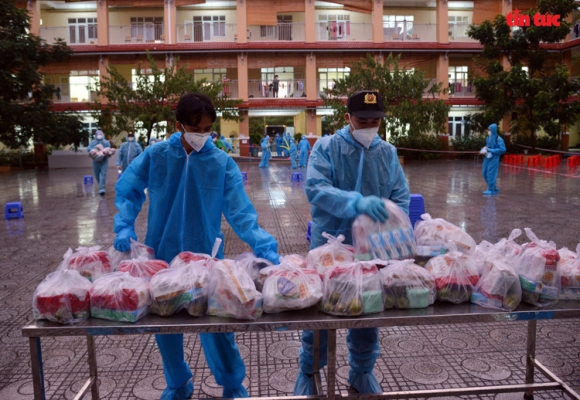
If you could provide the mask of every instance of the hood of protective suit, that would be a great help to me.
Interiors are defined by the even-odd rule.
[[[491,136],[492,138],[497,137],[498,133],[498,128],[497,124],[493,123],[495,124],[491,124],[488,128],[491,132]]]
[[[181,140],[182,133],[179,131],[172,134],[168,141],[171,146],[178,147],[183,147]],[[215,146],[212,141],[212,140],[207,139],[205,143],[201,150],[200,149],[199,153],[204,153],[213,149]],[[193,152],[196,152],[194,148]]]
[[[350,125],[347,125],[342,129],[336,132],[339,135],[345,139],[348,143],[353,145],[359,148],[365,148],[359,144],[359,143],[355,141],[350,132]],[[377,135],[376,135],[371,143],[369,147],[369,149],[381,143],[382,139]]]

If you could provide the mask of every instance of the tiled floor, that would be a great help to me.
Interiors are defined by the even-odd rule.
[[[0,400],[30,399],[32,391],[28,344],[19,329],[31,319],[31,298],[36,285],[57,266],[68,247],[98,245],[108,248],[113,243],[114,173],[110,172],[106,198],[100,198],[93,189],[83,186],[82,177],[91,170],[23,171],[0,175],[0,206],[9,201],[22,201],[25,212],[25,219],[5,221],[0,234]],[[552,172],[502,166],[499,180],[500,196],[482,197],[485,186],[478,165],[472,161],[438,161],[404,165],[412,193],[424,194],[427,210],[434,217],[442,217],[464,228],[478,242],[484,239],[491,241],[507,236],[513,228],[531,227],[541,239],[553,240],[559,246],[574,248],[579,241],[580,175],[578,171],[562,168]],[[377,363],[376,372],[384,390],[406,390],[524,383],[525,323],[497,323],[493,324],[463,324],[448,326],[395,327],[381,330],[382,355]],[[241,170],[248,172],[247,192],[257,208],[261,226],[278,238],[280,254],[307,253],[305,235],[310,209],[303,191],[303,182],[292,182],[290,164],[272,161],[270,169],[257,169],[257,163],[239,163]],[[165,385],[160,357],[152,337],[147,336],[97,337],[101,398],[106,399],[158,399]],[[290,394],[296,377],[299,337],[296,332],[236,335],[247,369],[246,385],[252,396],[273,396]],[[537,358],[580,392],[580,319],[538,322]],[[47,399],[72,399],[87,377],[85,341],[72,338],[43,339]],[[221,391],[208,370],[196,335],[185,335],[186,353],[194,374],[195,398],[221,396]],[[346,332],[341,331],[338,340],[338,390],[347,391],[348,362],[345,340]],[[235,235],[224,220],[225,254],[230,257],[249,249]],[[522,393],[460,397],[506,400],[523,398]],[[137,233],[142,238],[146,230],[146,205],[137,223]],[[536,397],[549,399],[567,398],[559,392],[547,392]],[[538,381],[546,380],[537,374]]]

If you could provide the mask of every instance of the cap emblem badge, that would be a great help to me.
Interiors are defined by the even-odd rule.
[[[377,97],[375,94],[371,93],[367,93],[364,97],[364,103],[367,104],[377,104]]]

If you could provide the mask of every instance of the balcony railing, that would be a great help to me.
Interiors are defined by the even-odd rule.
[[[428,82],[428,86],[425,89],[423,93],[423,97],[426,97],[431,96],[428,92],[433,86],[437,84],[437,79],[435,78],[425,78],[425,82],[426,80]]]
[[[59,38],[64,39],[68,46],[81,45],[97,45],[97,34],[96,25],[75,26],[40,27],[40,37],[45,40],[50,44],[54,43]]]
[[[449,97],[475,97],[475,92],[472,84],[467,83],[463,82],[453,82],[449,84]]]
[[[436,31],[437,25],[435,24],[402,23],[401,26],[391,27],[384,26],[383,31],[384,39],[387,41],[409,41],[432,42],[436,42]]]
[[[469,27],[473,24],[450,24],[448,27],[448,33],[449,41],[454,42],[478,42],[477,40],[470,38],[467,34]]]
[[[233,98],[235,99],[239,98],[238,95],[238,81],[236,80],[229,80],[227,83],[221,82],[225,85],[218,95],[218,97],[222,97],[226,94],[229,98]]]
[[[177,43],[206,42],[234,42],[237,38],[237,24],[231,24],[217,23],[213,24],[177,24]]]
[[[319,41],[372,41],[372,23],[352,23],[345,21],[330,21],[321,23],[322,22],[316,23],[317,35]]]
[[[247,38],[249,42],[264,41],[297,41],[301,42],[305,41],[305,23],[283,23],[273,26],[268,26],[248,25]]]
[[[301,97],[306,97],[305,80],[301,79],[296,80],[280,80],[278,86],[278,92],[274,93],[274,83],[270,80],[248,80],[248,94],[250,98],[278,98]]]
[[[164,30],[164,25],[160,24],[152,24],[148,25],[133,25],[109,26],[109,44],[131,44],[154,43],[162,43],[165,41]]]
[[[92,102],[97,99],[97,95],[95,91],[92,91],[87,88],[88,84],[52,84],[56,87],[56,91],[52,99],[53,103],[67,103],[88,102]]]

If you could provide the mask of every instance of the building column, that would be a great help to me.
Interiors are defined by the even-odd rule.
[[[32,0],[28,2],[27,8],[29,13],[30,19],[30,33],[40,37],[40,27],[41,29],[40,21],[41,17],[40,12],[40,5],[38,0]]]
[[[438,43],[449,43],[448,30],[448,2],[445,0],[437,0],[436,9],[436,15],[437,31],[436,38]]]
[[[248,88],[248,66],[247,61],[248,53],[240,52],[237,57],[238,72],[237,70],[238,82],[238,98],[244,101],[248,101],[248,97],[249,93]]]
[[[101,81],[105,78],[109,78],[108,70],[109,64],[109,59],[108,55],[101,55],[98,62],[99,70],[99,80]],[[100,99],[101,104],[108,104],[108,99],[106,96],[102,95],[101,94]]]
[[[306,124],[306,134],[309,138],[313,136],[319,136],[317,120],[316,112],[316,108],[314,107],[312,108],[307,108],[305,112]]]
[[[174,0],[164,0],[164,40],[165,44],[173,44],[177,43],[177,23],[178,25],[176,10],[176,6]]]
[[[373,43],[384,43],[383,18],[383,0],[372,1],[373,7],[372,13],[373,35]]]
[[[246,7],[249,0],[244,1],[242,0],[236,0],[236,5],[237,27],[237,43],[247,43],[247,11]]]
[[[318,100],[318,86],[317,77],[316,54],[312,52],[306,54],[306,66],[305,70],[306,80],[306,94],[307,100]]]
[[[304,0],[305,4],[305,43],[315,43],[317,40],[316,24],[315,13],[315,1],[309,0]]]
[[[97,44],[100,46],[109,46],[109,23],[108,4],[108,0],[102,0],[97,2],[97,37],[98,35]]]
[[[437,83],[443,83],[443,88],[447,88],[449,83],[448,68],[448,61],[447,54],[440,54],[437,59]],[[439,94],[439,99],[443,100],[447,100],[449,97],[449,93]]]
[[[507,16],[508,14],[512,12],[512,1],[504,0],[502,0],[502,10],[501,8],[502,15]],[[508,56],[502,55],[500,61],[504,70],[504,71],[508,71],[511,69],[511,65],[507,57]]]
[[[238,130],[239,134],[239,141],[238,143],[240,156],[244,156],[246,157],[250,156],[250,142],[249,121],[248,110],[240,109],[239,112],[239,116],[244,119],[240,121]]]
[[[562,64],[566,65],[567,69],[571,76],[572,72],[572,52],[571,50],[567,50],[562,53]]]

